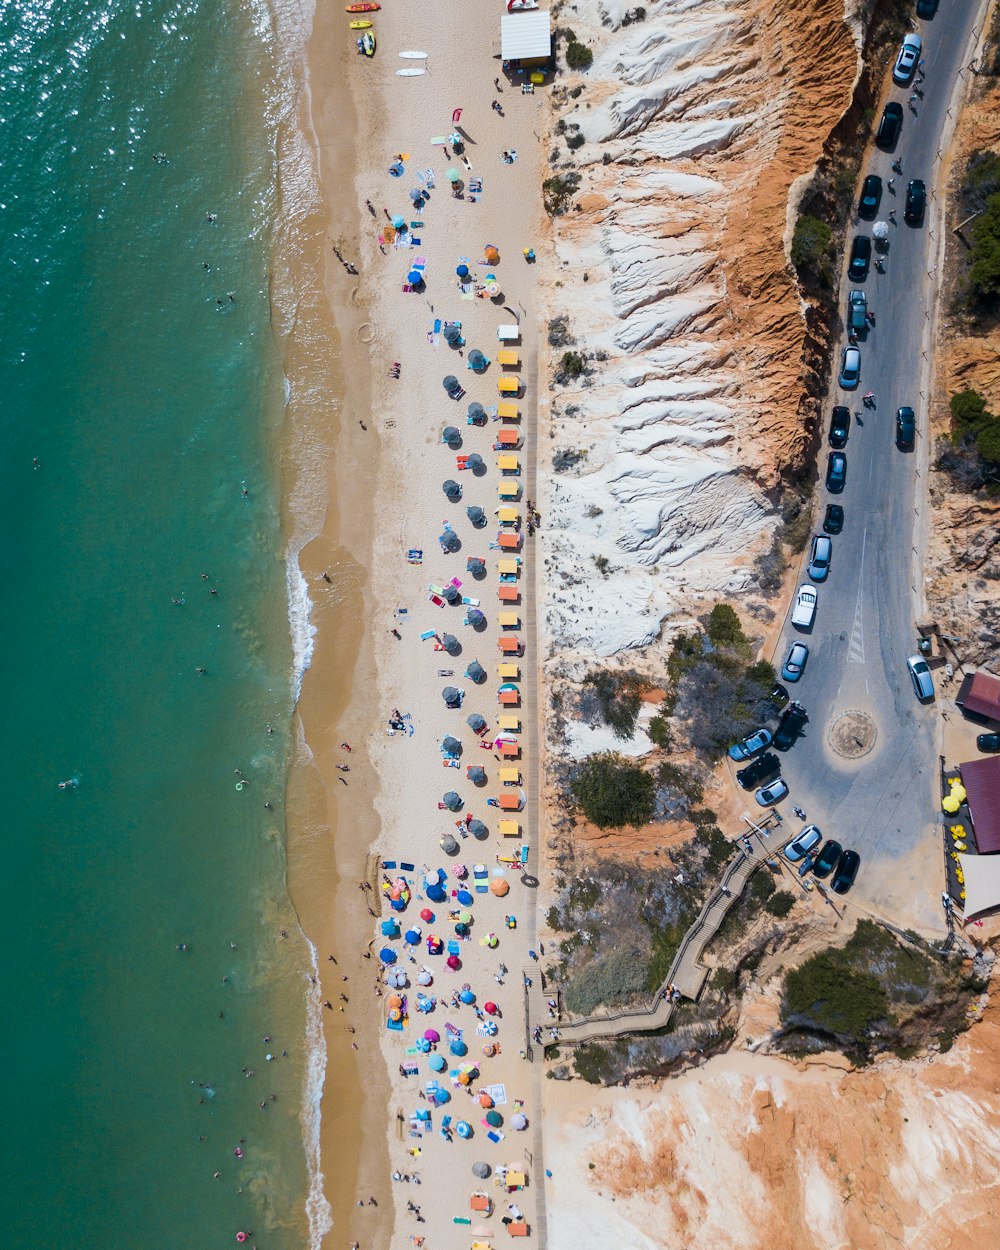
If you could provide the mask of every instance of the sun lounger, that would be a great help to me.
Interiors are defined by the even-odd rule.
[[[481,599],[468,596],[463,596],[460,602],[464,605],[476,607],[480,607]]]

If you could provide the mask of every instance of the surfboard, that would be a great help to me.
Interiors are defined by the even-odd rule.
[[[403,68],[396,71],[397,76],[417,76],[425,74],[427,71],[423,68]]]
[[[428,54],[421,51],[403,51],[399,53],[399,58],[410,59],[426,59]]]

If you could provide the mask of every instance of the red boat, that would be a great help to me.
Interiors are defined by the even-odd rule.
[[[365,0],[367,2],[350,4],[345,7],[345,11],[351,13],[355,13],[374,12],[379,10],[381,5],[370,0]]]

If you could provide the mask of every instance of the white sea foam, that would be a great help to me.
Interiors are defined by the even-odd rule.
[[[302,1116],[309,1177],[309,1186],[306,1202],[306,1212],[308,1217],[310,1250],[320,1250],[324,1238],[333,1226],[332,1211],[323,1189],[324,1178],[321,1163],[321,1103],[324,1087],[327,1057],[322,1015],[323,1009],[316,947],[309,941],[312,976],[307,995],[306,1048],[306,1065]]]
[[[292,646],[292,681],[294,697],[297,702],[299,696],[303,677],[310,665],[314,649],[314,642],[317,629],[311,618],[313,604],[308,590],[308,585],[299,565],[298,558],[301,547],[289,548],[286,560],[289,623]]]

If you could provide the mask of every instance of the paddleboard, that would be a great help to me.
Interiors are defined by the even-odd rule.
[[[425,74],[427,71],[423,68],[403,68],[396,71],[397,76],[417,76]]]
[[[403,51],[399,53],[399,58],[410,59],[426,59],[428,54],[420,51]]]
[[[373,25],[372,21],[368,20],[361,20],[357,21],[351,21],[349,24],[349,28],[353,30],[362,30],[371,28]]]

